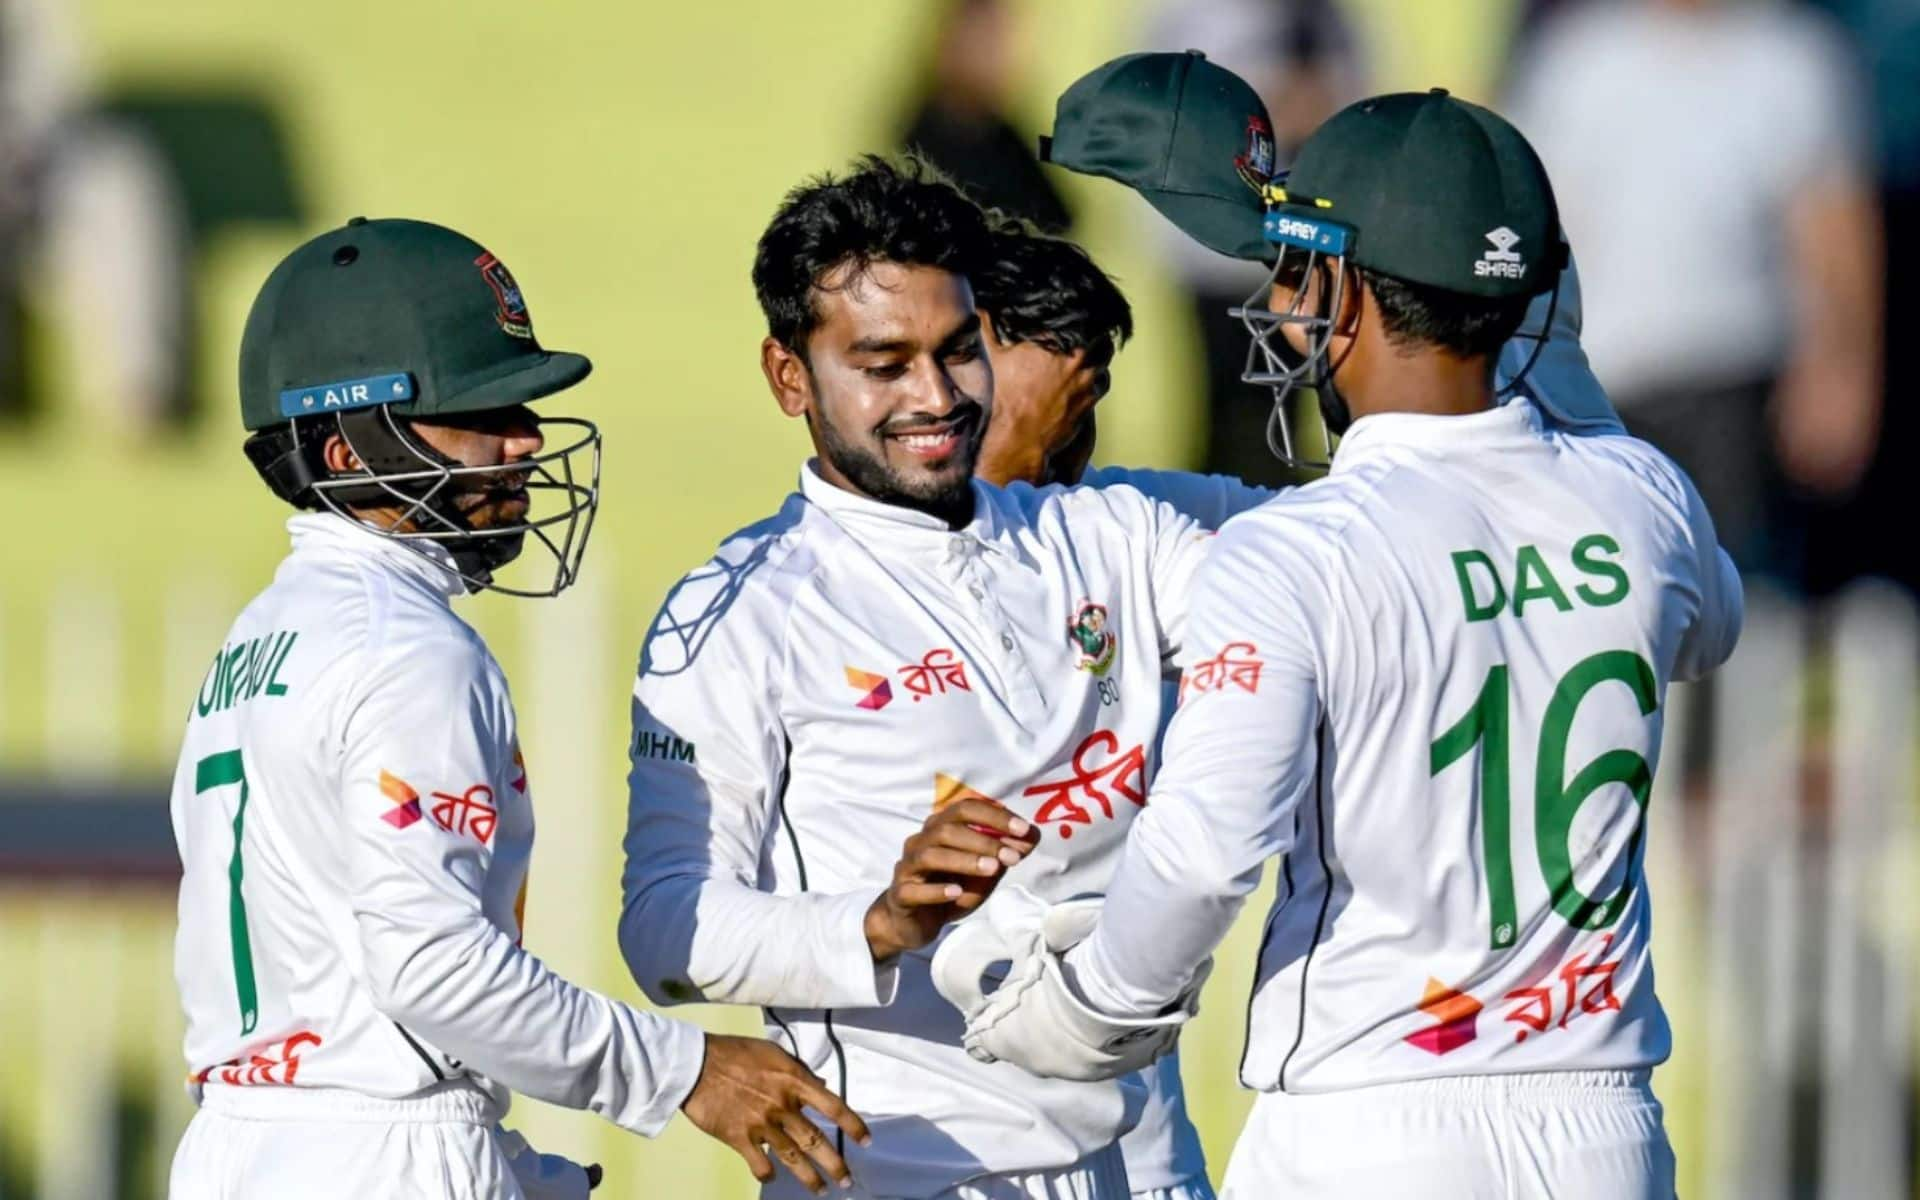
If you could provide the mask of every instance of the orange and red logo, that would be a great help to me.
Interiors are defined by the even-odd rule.
[[[1436,1024],[1407,1036],[1404,1041],[1435,1056],[1445,1055],[1477,1038],[1477,1018],[1483,1007],[1481,1003],[1469,995],[1429,977],[1418,1009],[1435,1020]]]
[[[422,808],[419,794],[402,780],[383,770],[380,774],[379,784],[381,792],[396,806],[381,815],[381,819],[397,829],[406,829],[422,817]]]
[[[864,693],[856,703],[856,707],[876,711],[885,707],[893,699],[890,684],[886,676],[861,670],[848,665],[845,669],[845,675],[848,685]]]
[[[492,789],[483,784],[476,784],[457,794],[435,790],[429,795],[437,802],[428,809],[437,825],[448,832],[472,837],[484,845],[489,844],[497,824],[498,814]],[[395,828],[405,830],[422,818],[424,806],[420,795],[411,785],[384,769],[380,775],[380,791],[395,806],[381,814],[381,819]]]

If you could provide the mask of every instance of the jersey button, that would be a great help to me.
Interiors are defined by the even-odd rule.
[[[970,584],[968,588],[969,593],[977,600],[984,599],[984,590],[977,584]]]
[[[1015,643],[1013,638],[1010,634],[1002,633],[1000,640],[1003,648],[1009,651],[1013,649]]]

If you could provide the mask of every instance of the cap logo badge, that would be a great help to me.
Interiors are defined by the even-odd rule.
[[[497,304],[496,319],[501,329],[513,337],[530,340],[533,336],[531,321],[520,289],[506,266],[490,253],[484,253],[474,261],[496,298]]]
[[[1234,165],[1241,179],[1257,193],[1262,193],[1274,173],[1276,163],[1275,140],[1267,119],[1258,115],[1250,115],[1247,119],[1246,135],[1247,143],[1244,152],[1235,158]]]
[[[1474,275],[1479,278],[1495,277],[1519,280],[1525,277],[1526,266],[1521,255],[1512,249],[1522,240],[1520,236],[1508,227],[1501,226],[1484,235],[1494,248],[1485,251],[1481,259],[1474,264]]]

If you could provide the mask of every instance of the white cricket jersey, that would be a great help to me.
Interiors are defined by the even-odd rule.
[[[775,1032],[869,1120],[875,1145],[844,1147],[853,1172],[875,1195],[927,1197],[974,1175],[1062,1168],[1109,1144],[1138,1117],[1143,1085],[1042,1080],[1008,1064],[979,1064],[962,1049],[963,1018],[930,982],[931,945],[876,970],[862,929],[865,910],[887,886],[904,842],[940,803],[976,793],[999,801],[1039,826],[1041,843],[1009,876],[1049,899],[1103,891],[1134,815],[1145,800],[1162,710],[1160,684],[1182,640],[1189,584],[1210,539],[1195,523],[1129,487],[1003,490],[975,483],[976,517],[958,532],[926,514],[857,497],[821,480],[810,465],[778,515],[737,535],[672,591],[648,639],[636,685],[622,947],[639,984],[657,1000],[761,1004]]]
[[[341,1088],[377,1097],[404,1097],[457,1078],[490,1092],[503,1112],[507,1089],[598,1114],[637,1133],[657,1134],[692,1088],[704,1060],[699,1030],[607,999],[561,979],[520,947],[520,911],[535,826],[505,678],[479,636],[452,613],[449,600],[464,590],[449,564],[333,515],[292,518],[293,549],[270,585],[242,611],[208,673],[190,716],[170,804],[182,866],[175,971],[187,1019],[185,1054],[195,1081],[210,1089]]]
[[[1094,1004],[1118,1015],[1159,1010],[1221,937],[1269,858],[1279,857],[1281,878],[1259,957],[1242,1081],[1255,1089],[1314,1092],[1445,1075],[1648,1067],[1667,1057],[1669,1029],[1654,993],[1642,842],[1644,800],[1658,759],[1666,684],[1703,675],[1731,653],[1741,620],[1741,584],[1690,481],[1652,446],[1623,435],[1574,436],[1546,429],[1530,402],[1464,417],[1377,414],[1352,426],[1326,479],[1287,492],[1225,525],[1196,584],[1182,703],[1168,735],[1165,766],[1135,827],[1095,934],[1067,957],[1078,985]]]

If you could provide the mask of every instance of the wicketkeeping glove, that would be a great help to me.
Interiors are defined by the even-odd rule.
[[[1154,1017],[1128,1020],[1106,1016],[1089,1006],[1069,985],[1059,956],[1088,936],[1097,921],[1102,898],[1078,899],[1050,906],[1022,888],[1004,885],[987,905],[948,932],[935,954],[931,969],[936,988],[966,1016],[965,1046],[971,1056],[983,1062],[1007,1060],[1037,1075],[1087,1081],[1108,1079],[1138,1071],[1173,1049],[1181,1026],[1198,1013],[1198,993],[1211,968],[1211,959],[1203,963],[1186,991],[1165,1012]],[[981,983],[989,968],[1004,961],[1012,965],[997,989],[986,994]]]

